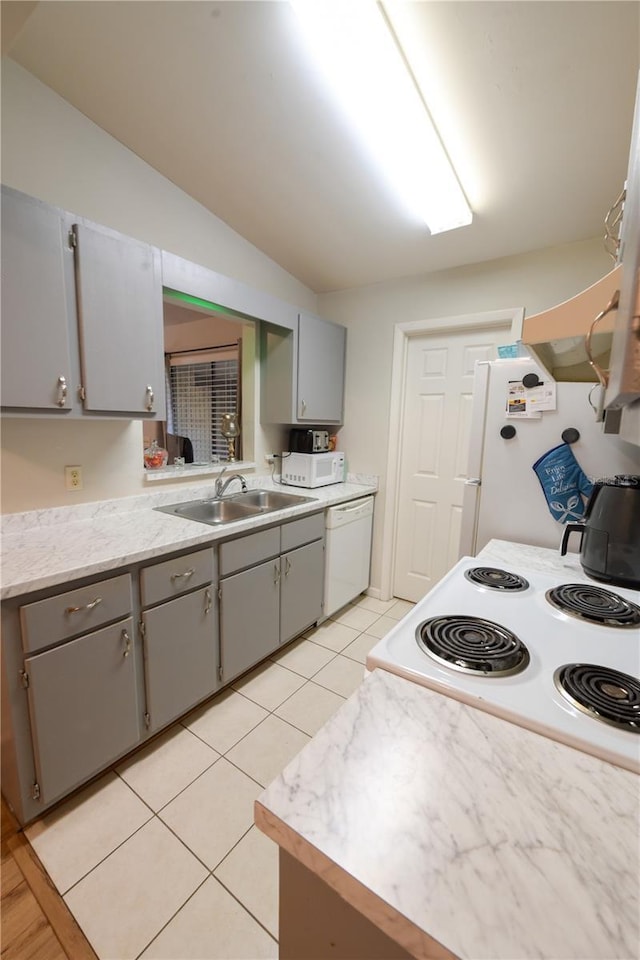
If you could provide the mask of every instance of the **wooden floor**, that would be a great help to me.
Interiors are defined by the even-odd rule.
[[[0,939],[2,960],[98,960],[94,952],[51,882],[24,836],[18,830],[18,825],[2,798],[1,807],[1,862]]]

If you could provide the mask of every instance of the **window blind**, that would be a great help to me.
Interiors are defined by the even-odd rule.
[[[210,462],[213,457],[227,459],[228,443],[219,430],[223,413],[240,413],[239,370],[238,348],[234,346],[231,352],[228,346],[215,350],[202,351],[199,357],[197,351],[169,355],[169,384],[171,415],[171,431],[178,436],[188,437],[192,442],[195,462]],[[236,441],[236,457],[240,458],[239,437]]]

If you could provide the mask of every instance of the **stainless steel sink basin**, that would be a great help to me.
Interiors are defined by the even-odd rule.
[[[270,490],[251,490],[245,492],[217,499],[203,499],[154,508],[158,511],[212,525],[221,525],[260,515],[312,500],[313,498]]]
[[[220,499],[216,500],[199,500],[162,507],[154,508],[159,511],[212,525],[224,524],[244,519],[251,516],[259,515],[262,511],[257,507],[240,503],[230,499]]]
[[[313,498],[276,491],[270,490],[250,490],[246,492],[234,495],[233,500],[240,504],[247,504],[258,507],[263,511],[268,511],[277,509],[281,509],[301,503],[310,501]]]

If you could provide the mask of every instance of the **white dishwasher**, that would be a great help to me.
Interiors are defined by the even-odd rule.
[[[329,616],[347,603],[368,587],[369,583],[373,510],[373,497],[367,497],[329,508],[326,513],[326,556],[325,569],[324,616]]]

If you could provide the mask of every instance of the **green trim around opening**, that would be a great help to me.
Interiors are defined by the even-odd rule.
[[[199,307],[209,312],[217,313],[244,320],[251,321],[257,319],[250,316],[207,300],[165,287],[163,287],[163,295],[173,299]]]

